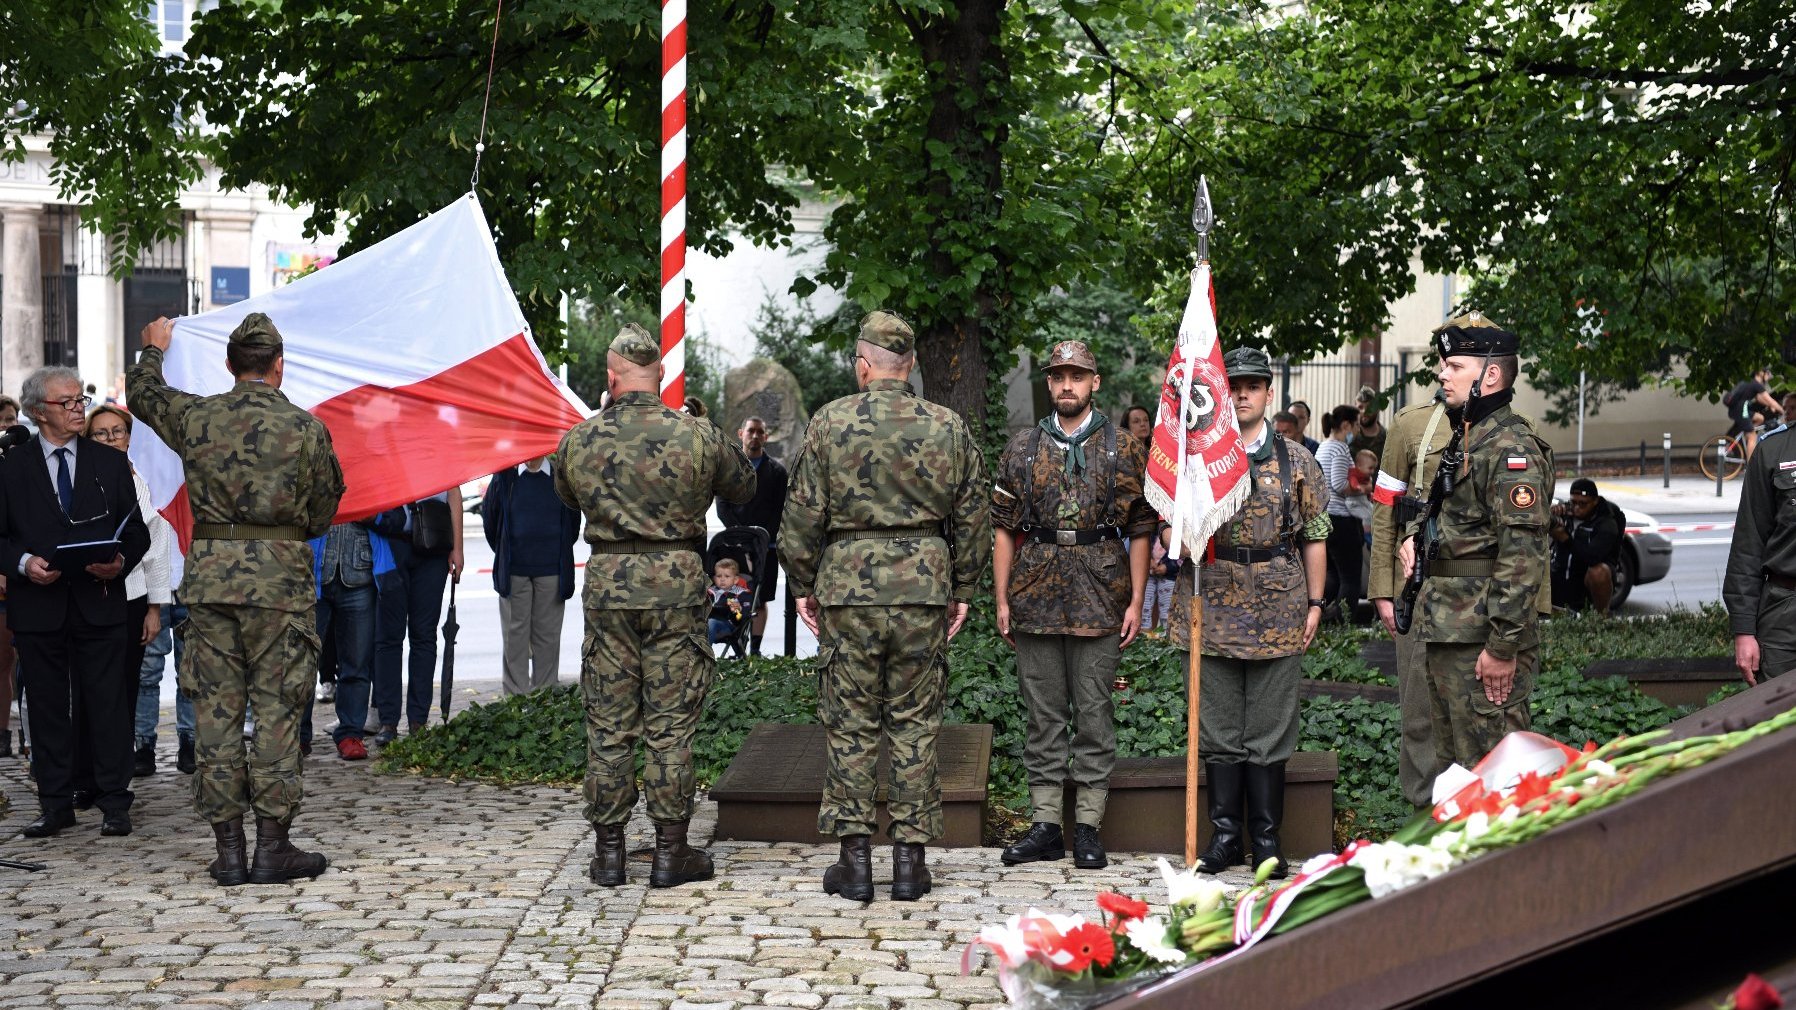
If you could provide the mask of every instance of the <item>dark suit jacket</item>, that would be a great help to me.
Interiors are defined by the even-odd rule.
[[[777,541],[790,478],[787,470],[780,461],[769,455],[765,455],[757,471],[755,495],[746,503],[737,506],[719,497],[716,501],[717,512],[726,527],[747,526],[759,526],[767,530],[773,541]]]
[[[7,621],[13,632],[56,632],[63,627],[71,598],[88,624],[106,626],[126,621],[126,594],[123,575],[137,565],[149,549],[149,532],[140,513],[129,462],[124,453],[84,437],[75,439],[75,474],[71,515],[63,515],[39,437],[10,449],[0,461],[0,571],[7,577]],[[125,568],[119,577],[104,584],[82,570],[67,571],[51,585],[39,586],[18,571],[22,555],[31,554],[49,559],[58,545],[109,539],[124,521],[121,537]]]
[[[492,475],[482,501],[481,514],[485,538],[494,551],[493,580],[496,591],[503,597],[509,597],[511,548],[507,532],[511,518],[510,507],[518,476],[515,466]],[[557,531],[558,587],[560,598],[566,600],[573,596],[575,586],[573,546],[579,537],[581,517],[577,511],[561,505],[560,526]]]

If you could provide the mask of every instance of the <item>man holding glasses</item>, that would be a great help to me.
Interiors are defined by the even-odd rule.
[[[132,709],[121,686],[127,646],[127,596],[124,577],[148,551],[151,537],[140,515],[129,463],[125,454],[81,435],[92,399],[83,395],[79,376],[71,368],[49,367],[35,370],[22,385],[23,408],[39,427],[38,436],[9,450],[0,461],[0,568],[8,577],[7,609],[32,710],[31,733],[41,815],[22,831],[27,838],[49,837],[76,824],[73,806],[74,719],[78,713],[92,750],[95,804],[102,812],[102,835],[117,836],[131,833]],[[59,547],[101,543],[118,541],[107,560],[81,559]],[[72,692],[85,700],[81,706],[71,705]]]

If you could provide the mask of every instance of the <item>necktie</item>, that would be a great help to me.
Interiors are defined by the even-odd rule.
[[[72,505],[73,487],[68,462],[69,449],[65,447],[54,450],[58,458],[57,491],[65,516],[71,515]]]

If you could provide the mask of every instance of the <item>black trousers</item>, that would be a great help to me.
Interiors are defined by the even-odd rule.
[[[32,755],[41,809],[49,811],[72,807],[78,753],[91,755],[92,786],[97,793],[96,804],[105,813],[128,811],[132,800],[134,698],[128,703],[125,679],[128,623],[100,627],[86,622],[72,600],[60,631],[41,633],[14,633],[30,711]],[[136,629],[141,633],[141,614]]]
[[[1361,597],[1362,560],[1364,547],[1362,521],[1356,517],[1331,514],[1332,528],[1325,543],[1327,566],[1324,594],[1324,599],[1331,603],[1340,599],[1349,617],[1352,608]]]

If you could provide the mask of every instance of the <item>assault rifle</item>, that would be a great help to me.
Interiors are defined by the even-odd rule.
[[[1430,489],[1426,512],[1421,530],[1411,536],[1415,543],[1415,558],[1411,573],[1394,608],[1394,623],[1398,634],[1408,634],[1413,622],[1415,602],[1428,575],[1428,570],[1438,550],[1439,518],[1444,502],[1452,494],[1458,472],[1464,461],[1463,441],[1464,425],[1455,425],[1451,439],[1444,451]]]

